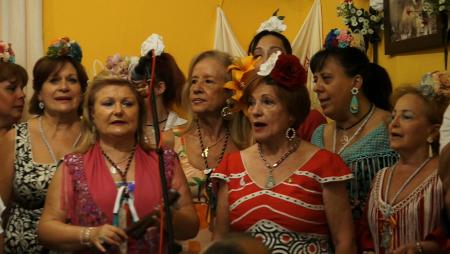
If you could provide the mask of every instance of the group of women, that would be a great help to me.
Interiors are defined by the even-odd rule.
[[[292,53],[289,41],[278,31],[262,31],[255,36],[249,47],[249,65],[238,65],[229,54],[213,50],[200,53],[192,60],[186,80],[171,54],[164,53],[145,63],[155,69],[153,80],[157,110],[149,111],[151,101],[144,78],[131,74],[133,80],[125,79],[108,70],[99,74],[90,83],[81,62],[79,45],[65,38],[51,45],[52,50],[38,61],[33,70],[33,92],[28,112],[35,116],[19,124],[25,99],[22,89],[29,79],[24,68],[10,62],[0,62],[0,125],[2,133],[0,151],[0,195],[7,208],[3,214],[4,237],[0,253],[45,253],[51,250],[81,253],[155,253],[165,248],[160,160],[164,162],[164,174],[168,187],[181,194],[171,210],[174,236],[183,253],[200,253],[213,241],[221,241],[233,232],[247,232],[275,253],[444,253],[448,236],[448,217],[443,208],[450,205],[445,159],[439,160],[439,130],[448,99],[424,87],[399,88],[391,97],[392,87],[388,74],[381,66],[371,63],[363,51],[351,46],[338,48],[327,46],[312,57],[310,68],[314,75],[314,86],[323,114],[331,120],[328,124],[322,114],[311,108],[306,82],[306,70]],[[130,235],[128,229],[148,214],[156,221],[138,237]],[[187,111],[185,120],[173,111],[180,106]],[[162,132],[160,142],[154,138],[155,123]],[[224,84],[234,81],[241,85],[231,90]],[[154,113],[160,121],[152,121]]]

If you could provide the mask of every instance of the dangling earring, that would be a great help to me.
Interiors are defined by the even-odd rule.
[[[233,113],[232,109],[234,105],[233,101],[231,99],[227,99],[226,102],[226,106],[222,108],[221,113],[222,118],[227,121],[232,119],[233,115]]]
[[[434,153],[433,154],[432,142],[433,144],[433,139],[432,137],[428,137],[427,140],[429,146],[428,147],[428,152],[429,158],[433,157]]]
[[[353,87],[351,90],[352,98],[351,97],[350,108],[350,112],[353,114],[357,114],[359,111],[359,101],[356,95],[359,93],[359,89],[357,87]]]
[[[293,128],[291,127],[287,129],[285,133],[285,135],[289,142],[293,141],[295,139],[296,135],[296,130]]]
[[[42,111],[44,109],[45,105],[41,100],[38,104],[38,106]]]

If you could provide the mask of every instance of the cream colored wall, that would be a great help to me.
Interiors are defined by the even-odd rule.
[[[186,72],[191,58],[197,53],[212,48],[214,37],[216,13],[216,6],[222,1],[214,0],[125,0],[44,0],[44,45],[48,46],[49,42],[57,37],[68,36],[78,41],[82,47],[84,55],[83,62],[91,76],[93,59],[105,60],[107,56],[118,52],[124,55],[137,55],[142,41],[153,32],[163,35],[166,46],[166,51],[174,55],[181,68]],[[224,0],[223,9],[232,28],[245,50],[260,23],[271,15],[274,10],[280,9],[279,14],[286,16],[285,20],[288,27],[285,35],[292,40],[303,22],[314,0]],[[422,74],[428,71],[439,69],[443,69],[443,54],[441,49],[417,52],[396,57],[384,56],[384,48],[381,44],[379,51],[379,63],[387,68],[395,85],[418,82]],[[333,26],[343,28],[341,19],[336,16],[336,6],[342,1],[338,0],[322,0],[323,26],[325,35]],[[369,0],[356,0],[355,5],[367,7]]]

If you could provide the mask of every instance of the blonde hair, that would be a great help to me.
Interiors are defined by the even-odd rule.
[[[85,153],[98,141],[98,137],[95,125],[92,118],[97,93],[104,88],[110,86],[128,87],[135,97],[138,103],[138,123],[136,133],[136,141],[146,152],[152,148],[144,140],[144,125],[146,117],[146,112],[144,100],[138,93],[134,86],[130,81],[110,75],[98,75],[89,86],[84,98],[83,113],[83,117],[81,122],[82,136],[79,144],[76,149],[77,152]]]
[[[185,132],[189,131],[192,128],[193,122],[197,117],[191,110],[191,103],[189,98],[193,71],[196,65],[203,60],[208,59],[213,59],[222,64],[224,68],[224,81],[226,82],[231,80],[231,74],[227,70],[228,66],[233,63],[233,58],[227,53],[215,50],[209,50],[201,53],[192,59],[189,69],[186,84],[183,88],[182,95],[182,107],[186,112],[188,116],[188,123]],[[243,113],[240,111],[232,115],[233,116],[232,120],[226,121],[226,123],[230,131],[231,137],[235,145],[240,149],[247,147],[250,143],[249,135],[251,126],[249,122]],[[228,92],[224,88],[224,92],[227,93]]]

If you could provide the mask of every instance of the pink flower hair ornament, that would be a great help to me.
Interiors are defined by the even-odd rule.
[[[11,46],[11,43],[8,43],[4,41],[0,40],[0,61],[8,63],[15,63],[15,54]]]
[[[354,47],[359,49],[364,52],[366,52],[365,40],[364,39],[363,35],[362,35],[358,33],[353,33],[350,31],[345,29],[341,30],[336,28],[333,28],[327,35],[324,44],[324,48],[330,49],[331,48],[341,48]]]
[[[81,48],[78,43],[72,40],[71,40],[67,37],[62,37],[52,42],[48,48],[47,55],[48,57],[55,58],[57,57],[68,56],[72,58],[78,62],[81,63],[82,57],[82,52]]]

